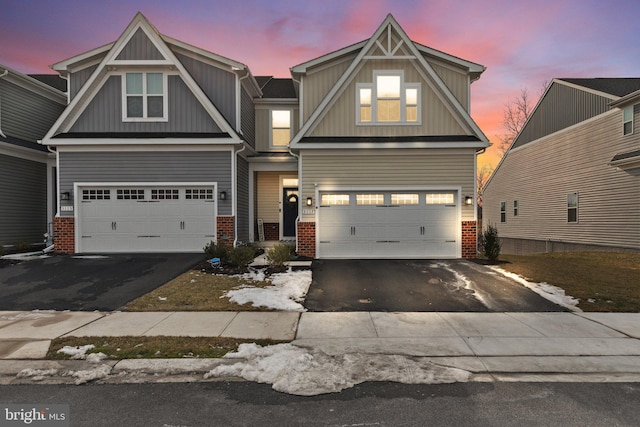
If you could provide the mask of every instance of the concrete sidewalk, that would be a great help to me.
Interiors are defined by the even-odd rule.
[[[589,375],[598,380],[617,380],[640,381],[640,313],[394,313],[372,312],[327,313],[265,312],[116,312],[112,313],[90,312],[6,312],[0,312],[0,357],[14,366],[21,361],[31,367],[51,362],[35,360],[44,358],[51,340],[63,336],[216,336],[255,339],[293,340],[296,346],[318,349],[329,355],[354,353],[398,355],[429,358],[437,363],[500,379],[534,380],[541,375],[548,380],[550,375]],[[168,360],[160,360],[152,363],[167,365]]]

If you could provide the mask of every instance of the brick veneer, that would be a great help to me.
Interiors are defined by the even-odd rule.
[[[232,246],[235,238],[234,231],[234,216],[218,216],[216,219],[217,243]]]
[[[280,239],[279,224],[277,223],[264,223],[263,226],[265,240],[271,241],[275,240],[276,241]]]
[[[316,254],[316,231],[315,222],[297,222],[298,255],[315,258]]]
[[[475,258],[477,255],[477,234],[476,221],[462,221],[462,258]]]
[[[75,217],[62,217],[58,216],[54,218],[54,252],[61,254],[70,254],[75,253],[75,230],[74,225],[75,221]]]

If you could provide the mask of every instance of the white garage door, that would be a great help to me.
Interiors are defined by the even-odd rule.
[[[181,186],[163,185],[159,186],[79,187],[77,195],[79,211],[78,216],[79,252],[200,252],[207,243],[215,239],[216,225],[216,192],[214,186]]]
[[[318,242],[319,258],[456,258],[460,246],[457,192],[398,192],[383,191],[379,192],[320,192],[320,205],[318,211]]]

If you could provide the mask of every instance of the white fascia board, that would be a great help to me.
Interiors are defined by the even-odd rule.
[[[296,98],[261,98],[259,99],[254,99],[254,103],[257,109],[268,109],[270,105],[289,105],[294,107],[298,107],[299,100]]]
[[[485,71],[486,67],[480,64],[469,61],[455,56],[432,48],[417,42],[413,42],[416,46],[419,51],[429,55],[440,59],[445,61],[457,64],[462,67],[467,68],[469,72],[474,73],[481,73]]]
[[[55,155],[51,153],[47,153],[28,148],[7,143],[0,141],[0,155],[19,158],[21,159],[33,161],[41,163],[46,163],[49,157],[54,157]]]
[[[329,143],[325,142],[309,143],[302,142],[297,144],[295,149],[300,151],[309,149],[318,150],[339,150],[339,151],[352,149],[359,150],[390,150],[413,149],[462,149],[467,148],[472,149],[487,148],[487,142],[479,141],[477,142],[361,142],[355,143],[333,142]]]
[[[640,90],[636,91],[622,97],[617,100],[610,103],[609,105],[612,107],[621,108],[640,102]]]
[[[329,62],[344,55],[357,51],[367,44],[368,40],[365,40],[349,46],[348,46],[338,50],[319,57],[301,64],[295,66],[290,69],[292,73],[300,74],[302,73],[306,73],[308,69],[316,66],[321,64],[325,62]]]
[[[9,67],[0,64],[0,70],[4,70],[8,71],[8,74],[2,77],[2,79],[22,88],[63,105],[66,105],[66,93],[58,90],[34,78],[19,72]],[[5,71],[0,71],[1,74]]]
[[[96,147],[100,149],[106,149],[110,146],[116,146],[119,151],[126,150],[126,147],[145,147],[143,150],[147,151],[151,149],[155,150],[162,146],[172,146],[178,149],[186,149],[190,146],[199,147],[200,151],[207,146],[214,147],[222,146],[226,147],[240,144],[237,140],[230,138],[149,138],[102,138],[98,139],[70,138],[56,138],[48,140],[44,145],[60,147],[81,147],[85,148],[90,147]]]
[[[159,35],[166,43],[177,46],[185,51],[194,53],[219,63],[227,65],[229,69],[236,68],[241,69],[245,69],[248,67],[245,64],[200,48],[178,40],[168,36],[161,34]]]
[[[68,71],[74,64],[85,61],[93,57],[98,56],[110,50],[116,42],[112,42],[96,48],[51,65],[50,66],[51,69],[61,72]]]
[[[604,92],[596,90],[577,84],[572,83],[559,78],[554,78],[552,83],[556,83],[579,90],[583,92],[591,93],[592,94],[603,97],[608,98],[614,101],[620,98],[609,93]]]

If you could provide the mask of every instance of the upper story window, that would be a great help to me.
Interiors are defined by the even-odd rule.
[[[363,83],[357,84],[356,94],[357,112],[357,123],[362,124],[420,124],[420,83],[405,83],[404,78],[404,72],[400,70],[373,71],[373,84]]]
[[[291,137],[291,110],[271,110],[271,147],[285,147],[290,143]]]
[[[567,197],[567,222],[574,223],[578,222],[578,216],[579,198],[578,193],[569,193]]]
[[[628,135],[633,134],[633,106],[629,106],[623,110],[623,135]]]
[[[130,72],[125,74],[123,113],[123,121],[167,121],[167,113],[166,77],[163,73],[151,72]]]

